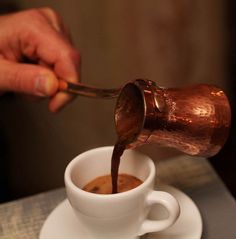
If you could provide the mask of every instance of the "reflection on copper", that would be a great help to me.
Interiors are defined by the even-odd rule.
[[[168,89],[159,87],[153,82],[149,80],[136,80],[125,85],[119,95],[115,112],[115,120],[118,137],[124,136],[129,139],[130,147],[136,147],[141,144],[154,143],[163,146],[173,147],[187,154],[209,157],[215,155],[223,146],[227,138],[230,125],[231,115],[230,106],[227,98],[223,91],[215,86],[204,84],[197,85],[180,89],[172,88]],[[127,106],[130,110],[130,112],[125,111]]]
[[[216,96],[220,96],[224,95],[224,92],[221,90],[217,91],[219,92],[211,92],[212,95]]]

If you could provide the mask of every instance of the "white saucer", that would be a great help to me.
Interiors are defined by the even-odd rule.
[[[143,239],[182,239],[200,239],[202,234],[202,221],[201,216],[197,207],[191,199],[185,194],[179,190],[170,186],[162,185],[163,186],[158,186],[158,190],[162,190],[171,193],[179,202],[181,210],[180,216],[174,225],[168,229],[157,233],[147,234],[141,238]],[[69,200],[65,200],[57,206],[48,217],[45,222],[41,230],[40,234],[39,239],[53,239],[51,238],[62,239],[68,238],[73,239],[86,239],[86,235],[79,223],[78,219],[76,218],[68,201]],[[155,218],[163,216],[162,214],[164,213],[163,208],[155,206],[150,214],[151,218]]]

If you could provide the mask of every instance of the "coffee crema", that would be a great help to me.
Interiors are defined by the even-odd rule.
[[[96,178],[91,181],[84,186],[83,189],[85,191],[98,194],[112,194],[112,179],[111,175],[105,175]],[[131,190],[131,189],[135,188],[144,182],[141,180],[134,176],[127,174],[123,173],[118,175],[117,186],[117,192],[119,193]]]

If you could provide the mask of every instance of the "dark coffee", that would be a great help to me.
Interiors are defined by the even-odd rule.
[[[118,178],[118,174],[120,162],[120,157],[121,157],[123,153],[126,148],[126,144],[125,141],[120,141],[118,140],[114,147],[111,162],[111,168],[112,186],[112,192],[113,194],[118,192],[118,181],[117,183]]]
[[[83,190],[87,191],[88,192],[100,194],[112,194],[112,182],[111,175],[105,175],[96,178],[84,186]],[[127,191],[132,189],[142,184],[142,181],[136,177],[128,174],[119,174],[118,177],[118,181],[117,179],[118,184],[117,191],[118,193]]]
[[[129,147],[131,143],[133,143],[137,138],[143,126],[144,120],[144,108],[143,97],[139,90],[137,90],[137,87],[132,84],[128,84],[122,91],[120,95],[116,105],[115,116],[116,127],[118,139],[115,145],[113,150],[111,167],[112,183],[113,188],[112,192],[115,193],[117,192],[117,181],[118,173],[119,169],[120,159],[125,149]]]

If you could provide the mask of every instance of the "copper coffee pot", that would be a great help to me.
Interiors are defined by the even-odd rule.
[[[155,82],[148,80],[139,79],[128,83],[122,89],[118,98],[115,110],[115,121],[117,133],[119,137],[127,140],[131,147],[136,147],[139,145],[153,143],[163,146],[172,147],[190,155],[210,157],[218,153],[226,141],[230,127],[231,115],[230,105],[226,96],[222,90],[212,85],[202,84],[179,89],[175,88],[162,88],[157,86]]]
[[[226,141],[230,127],[231,115],[230,105],[226,96],[222,90],[213,85],[201,84],[184,88],[164,88],[157,86],[155,82],[148,80],[139,79],[128,83],[123,87],[119,89],[99,89],[81,84],[76,84],[63,81],[60,81],[59,88],[64,91],[85,96],[97,98],[111,98],[118,97],[115,109],[115,120],[116,130],[119,138],[126,141],[129,147],[136,147],[143,144],[154,143],[161,146],[173,147],[187,154],[198,156],[210,157],[218,153]]]

